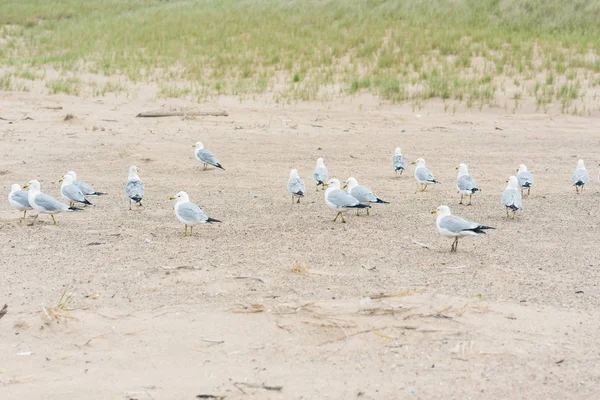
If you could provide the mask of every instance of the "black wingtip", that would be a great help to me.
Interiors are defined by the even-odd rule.
[[[395,171],[401,171],[405,169],[402,167],[397,167],[396,166]]]
[[[297,191],[299,192],[293,193],[297,196],[302,196],[303,198],[304,194],[302,191],[301,191]]]
[[[371,208],[371,206],[369,205],[359,204],[357,205],[348,207],[351,208]]]
[[[520,209],[514,205],[510,205],[509,207],[512,211],[516,211]]]
[[[95,192],[90,195],[100,196],[103,195],[107,195],[107,193],[103,192]]]
[[[221,165],[222,164],[217,164],[216,167],[220,169],[225,170]]]
[[[578,187],[580,186],[582,186],[585,184],[581,181],[579,181],[577,182],[573,185]]]
[[[379,198],[378,197],[376,203],[383,204],[388,204],[390,203]]]
[[[141,202],[143,198],[139,196],[133,196],[135,197],[130,197],[130,199],[141,205]]]
[[[470,191],[472,191],[472,194],[474,194],[479,191],[481,191],[481,190],[477,188],[474,188]]]
[[[523,186],[524,188],[528,188],[532,187],[531,184],[532,183],[526,182]]]
[[[83,203],[83,204],[87,205],[94,206],[90,201],[86,199]]]
[[[83,211],[83,208],[75,207],[69,207],[69,210],[74,211]]]
[[[208,223],[211,223],[215,222],[220,223],[223,221],[216,219],[214,219],[209,217],[207,220]]]

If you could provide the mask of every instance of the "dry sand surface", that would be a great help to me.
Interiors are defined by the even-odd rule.
[[[40,179],[42,190],[59,198],[59,177],[71,169],[108,196],[90,199],[96,205],[82,212],[57,215],[57,227],[44,215],[30,228],[4,200],[0,205],[0,309],[5,302],[9,311],[0,320],[0,399],[194,399],[206,394],[229,399],[594,398],[600,391],[600,304],[598,236],[600,231],[600,187],[598,180],[600,121],[596,115],[587,118],[521,112],[513,115],[500,110],[445,113],[440,103],[416,112],[408,106],[382,105],[373,97],[346,98],[335,103],[286,106],[225,98],[213,105],[228,108],[229,117],[135,119],[136,113],[160,107],[165,102],[111,97],[96,99],[0,92],[1,188],[8,195],[11,183]],[[351,174],[391,204],[374,207],[371,217],[347,215],[347,224],[330,222],[335,214],[314,190],[311,174],[317,157],[323,156],[331,175],[344,180]],[[462,240],[457,254],[449,254],[451,241],[438,235],[430,210],[447,203],[454,213],[497,228],[484,237]],[[535,186],[515,220],[507,220],[499,201],[507,179],[523,161],[536,176]],[[183,189],[212,217],[224,223],[195,227],[193,238],[185,237],[168,198]],[[411,161],[422,156],[442,184],[417,194],[412,167],[400,179],[394,179],[390,160],[397,145]],[[458,205],[455,166],[465,161],[482,189],[471,207]],[[129,211],[124,189],[128,166],[136,164],[147,187],[144,207]],[[298,168],[308,187],[307,197],[295,205],[285,191],[290,168]],[[579,157],[585,160],[593,178],[585,193],[577,196],[569,181]],[[191,146],[200,139],[227,169],[202,171]],[[74,295],[63,309],[56,308],[63,291]],[[191,106],[183,101],[169,101],[167,106]]]

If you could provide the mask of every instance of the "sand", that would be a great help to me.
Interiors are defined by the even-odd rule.
[[[286,105],[224,98],[205,107],[226,107],[229,117],[135,119],[136,113],[161,107],[198,106],[182,100],[166,101],[107,97],[101,99],[0,92],[1,178],[5,195],[13,183],[39,179],[44,192],[60,197],[60,176],[70,169],[107,196],[89,199],[96,205],[82,212],[57,215],[57,227],[44,215],[30,228],[5,201],[0,204],[0,306],[8,304],[7,314],[0,319],[0,399],[193,399],[202,394],[230,399],[593,398],[600,392],[600,310],[600,255],[597,250],[600,216],[598,175],[600,119],[523,111],[514,115],[501,110],[446,112],[434,101],[424,109],[386,104],[370,96],[347,97],[334,103]],[[322,156],[332,176],[343,180],[352,175],[391,204],[374,206],[370,217],[347,214],[347,224],[330,222],[336,213],[324,205],[323,192],[316,192],[311,178],[315,160]],[[451,240],[438,236],[431,210],[444,203],[456,214],[497,228],[486,236],[461,240],[457,254],[449,254]],[[507,178],[524,162],[535,175],[535,186],[515,220],[507,220],[500,199]],[[185,237],[168,198],[183,190],[220,224],[196,226],[193,238]],[[400,146],[410,161],[422,156],[441,184],[418,193],[412,167],[397,180],[390,166],[394,148]],[[455,166],[466,162],[482,190],[470,207],[458,205]],[[137,165],[147,189],[143,207],[129,211],[124,189],[129,165]],[[585,160],[593,180],[582,195],[577,195],[569,180],[579,157]],[[293,205],[286,188],[290,168],[297,168],[307,184],[307,197]],[[191,148],[197,140],[214,152],[226,170],[203,170]],[[64,291],[73,295],[62,310],[56,307]]]

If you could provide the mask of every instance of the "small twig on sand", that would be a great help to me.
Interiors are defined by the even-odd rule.
[[[225,110],[197,110],[175,111],[158,110],[149,111],[140,113],[135,118],[143,117],[150,118],[164,117],[181,116],[228,116],[228,112]]]
[[[255,384],[239,382],[235,382],[234,385],[235,386],[241,391],[245,394],[246,394],[242,389],[237,386],[238,385],[243,385],[247,387],[254,388],[259,388],[271,391],[280,391],[284,388],[281,386],[273,386],[261,384]]]
[[[201,268],[194,267],[190,266],[161,266],[160,268],[164,270],[175,270],[182,269],[197,270],[201,270]]]
[[[224,400],[225,398],[225,396],[214,395],[208,394],[200,394],[195,396],[198,399],[207,399]]]
[[[211,339],[201,338],[198,340],[211,343],[218,343],[218,344],[226,342],[223,340],[217,340]]]
[[[266,284],[265,280],[263,278],[251,276],[235,276],[234,279],[252,279],[257,280],[261,282]]]
[[[90,339],[85,343],[81,345],[79,345],[75,344],[76,347],[80,347],[80,348],[88,346],[93,340],[106,336],[113,333],[112,330],[111,332],[107,332],[103,334],[98,335]]]
[[[0,320],[7,312],[7,306],[8,308],[7,304],[4,304],[4,305],[0,311]]]
[[[413,240],[412,241],[413,243],[421,247],[428,249],[430,248],[429,245]]]

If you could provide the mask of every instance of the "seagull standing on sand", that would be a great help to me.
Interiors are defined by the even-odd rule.
[[[506,208],[506,213],[507,219],[509,216],[509,210],[513,211],[512,212],[512,219],[516,218],[515,217],[515,213],[522,208],[522,197],[521,193],[518,188],[518,181],[515,176],[511,176],[506,182],[509,182],[505,190],[502,195],[501,202]]]
[[[63,198],[69,201],[69,205],[73,206],[75,202],[81,203],[85,205],[94,205],[87,200],[85,195],[82,192],[80,188],[74,185],[72,175],[64,175],[63,179],[59,180],[59,183],[62,183],[60,191]]]
[[[529,196],[531,188],[533,185],[533,173],[529,172],[527,168],[524,164],[520,164],[517,170],[517,177],[519,186],[521,189],[521,194],[524,195],[524,189],[527,189],[527,195]]]
[[[572,182],[576,189],[576,193],[582,193],[585,185],[589,182],[589,174],[585,167],[583,160],[578,160],[577,167],[572,176]]]
[[[436,222],[436,226],[439,232],[443,236],[455,238],[451,248],[451,253],[457,251],[458,241],[460,237],[471,236],[477,236],[485,233],[485,230],[494,229],[493,227],[485,226],[479,224],[456,216],[451,215],[451,209],[447,206],[443,205],[430,212],[437,215]]]
[[[324,164],[323,158],[318,158],[317,160],[316,167],[314,171],[313,177],[316,183],[316,191],[318,191],[318,187],[322,185],[322,190],[325,189],[327,180],[328,180],[328,173],[327,169]]]
[[[369,203],[390,204],[377,196],[368,188],[364,186],[358,184],[357,180],[353,177],[349,177],[345,183],[344,189],[346,189],[348,194],[349,194],[356,199],[361,203]],[[369,208],[367,208],[367,215],[369,215]],[[357,208],[357,216],[359,214]]]
[[[305,185],[303,180],[299,176],[297,169],[291,169],[288,184],[288,191],[292,197],[292,205],[294,202],[294,200],[297,196],[297,203],[300,203],[300,198],[305,196]]]
[[[83,181],[79,181],[78,182],[76,173],[73,171],[69,171],[65,174],[72,177],[73,183],[76,187],[77,186],[86,197],[105,195],[106,193],[101,192],[97,192],[91,185]]]
[[[205,149],[202,142],[198,142],[192,147],[195,147],[194,153],[197,160],[198,160],[204,164],[204,170],[206,170],[209,165],[220,169],[225,170],[221,165],[212,152]]]
[[[70,207],[60,202],[51,196],[42,193],[39,181],[33,179],[25,188],[29,188],[28,195],[28,200],[32,208],[38,212],[29,226],[32,226],[40,214],[47,214],[51,215],[54,225],[57,225],[54,215],[63,212],[76,211],[83,210],[75,207]]]
[[[343,215],[344,212],[350,209],[370,208],[370,206],[361,204],[356,198],[340,189],[340,181],[336,179],[332,179],[327,182],[327,189],[324,196],[327,205],[338,212],[333,222],[337,220],[338,216],[341,216],[342,223],[346,222]]]
[[[431,172],[425,165],[425,161],[423,158],[419,158],[411,164],[416,165],[415,172],[415,178],[419,184],[420,188],[420,191],[425,191],[428,185],[433,184],[438,184],[439,182],[435,180]]]
[[[400,171],[400,177],[406,168],[407,166],[407,162],[406,157],[403,156],[400,147],[396,147],[394,155],[392,164],[397,178],[398,174],[398,171]]]
[[[472,195],[481,190],[477,188],[476,179],[469,175],[468,168],[466,164],[461,163],[456,169],[458,170],[457,184],[457,188],[461,196],[459,204],[463,204],[463,195],[469,195],[469,202],[467,205],[472,205]]]
[[[16,184],[12,184],[11,191],[8,196],[8,200],[10,205],[14,208],[20,211],[24,211],[23,220],[26,216],[26,212],[33,209],[30,204],[28,198],[28,192],[23,190],[20,185]]]
[[[220,220],[209,218],[202,210],[202,209],[195,204],[191,202],[187,193],[181,190],[175,197],[171,197],[170,200],[175,200],[176,202],[174,208],[175,214],[177,218],[185,227],[184,236],[188,236],[187,231],[188,225],[190,228],[189,236],[192,236],[192,230],[194,225],[207,223],[220,222]]]
[[[126,186],[126,193],[130,200],[130,211],[132,201],[136,202],[137,206],[142,206],[142,200],[144,195],[144,191],[145,187],[143,182],[139,179],[138,170],[136,166],[131,166],[129,170],[128,180]]]

